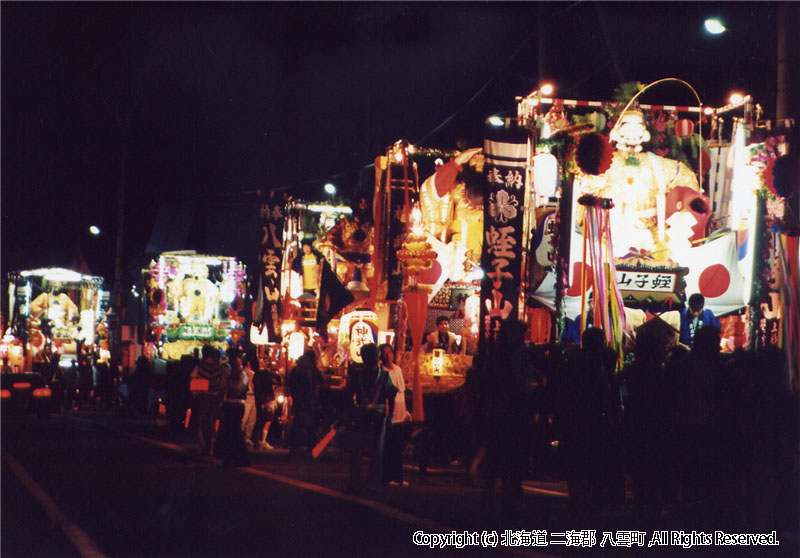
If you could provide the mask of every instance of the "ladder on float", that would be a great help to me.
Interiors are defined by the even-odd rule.
[[[300,303],[299,314],[299,322],[303,325],[312,325],[316,323],[318,306],[318,298],[310,296],[302,296],[296,299]]]

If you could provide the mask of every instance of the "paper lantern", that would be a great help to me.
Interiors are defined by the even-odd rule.
[[[680,138],[689,137],[693,132],[694,124],[691,120],[687,119],[679,119],[675,124],[675,135]]]
[[[419,284],[435,285],[439,279],[442,273],[442,267],[438,260],[433,260],[432,264],[429,268],[418,275],[417,280]]]
[[[534,156],[533,161],[534,166],[533,171],[533,177],[534,187],[537,195],[549,198],[554,196],[557,187],[558,175],[558,162],[555,156],[550,153],[541,153]]]

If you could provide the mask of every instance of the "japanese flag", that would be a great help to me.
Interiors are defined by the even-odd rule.
[[[744,279],[738,268],[738,255],[737,236],[733,231],[699,246],[690,248],[680,262],[681,266],[690,268],[685,278],[687,299],[690,294],[699,293],[705,297],[705,307],[713,311],[717,316],[734,311],[746,305],[744,298]]]

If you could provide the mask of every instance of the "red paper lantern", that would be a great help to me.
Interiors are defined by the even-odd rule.
[[[433,260],[431,267],[419,274],[416,281],[420,284],[429,284],[431,285],[436,284],[442,273],[442,269],[441,265],[438,260]]]
[[[690,136],[693,132],[694,124],[691,120],[687,119],[679,119],[675,124],[675,135],[680,138],[684,138]]]

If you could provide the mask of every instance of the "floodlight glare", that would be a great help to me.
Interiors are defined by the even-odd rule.
[[[718,35],[724,33],[727,29],[719,19],[715,18],[709,18],[704,21],[704,26],[707,32],[713,35]]]

